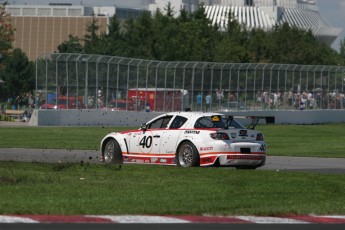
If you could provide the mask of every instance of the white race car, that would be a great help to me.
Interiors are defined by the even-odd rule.
[[[176,165],[184,167],[203,166],[232,166],[237,168],[252,169],[265,165],[266,155],[266,147],[263,134],[259,131],[253,130],[259,118],[251,117],[253,122],[251,128],[246,128],[231,116],[218,113],[186,112],[171,112],[159,116],[142,125],[139,130],[134,130],[122,132],[113,132],[107,135],[102,139],[100,148],[101,152],[101,162],[119,164],[126,163],[172,165]]]

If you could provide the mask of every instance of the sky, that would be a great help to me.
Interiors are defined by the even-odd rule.
[[[345,36],[345,0],[317,0],[318,4],[319,10],[322,16],[331,26],[341,28],[343,29],[342,32],[332,45],[335,50],[339,51],[340,43],[341,40],[344,40]],[[49,2],[69,2],[76,3],[91,4],[95,2],[99,4],[103,4],[105,3],[109,5],[114,5],[116,2],[121,5],[121,3],[132,7],[138,4],[139,0],[79,0],[34,0],[35,3],[43,4]],[[13,3],[20,4],[31,2],[30,0],[8,0],[9,3]],[[144,0],[144,2],[150,2],[150,0]]]

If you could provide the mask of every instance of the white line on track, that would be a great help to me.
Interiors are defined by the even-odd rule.
[[[234,216],[237,218],[251,222],[261,224],[276,224],[306,224],[310,222],[308,222],[302,221],[289,218],[269,217],[248,216]]]
[[[109,215],[98,215],[96,216],[89,216],[87,217],[92,217],[103,218],[108,219],[114,222],[123,223],[189,223],[191,222],[182,219],[170,217],[156,216],[135,215],[115,215],[117,216]]]
[[[314,215],[309,215],[315,217],[328,218],[341,219],[345,219],[345,215],[326,215],[322,216]]]
[[[0,215],[0,223],[39,223],[39,222],[29,218],[18,217],[10,216],[6,216]]]

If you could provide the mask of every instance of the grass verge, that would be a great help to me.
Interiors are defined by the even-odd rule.
[[[260,125],[256,127],[263,132],[265,136],[265,140],[268,146],[267,155],[285,156],[323,157],[345,157],[345,135],[344,135],[345,124],[326,124],[324,125]],[[108,133],[114,131],[120,131],[138,128],[118,127],[27,127],[1,127],[0,132],[1,139],[0,148],[8,148],[17,147],[22,148],[65,149],[98,150],[101,139]]]
[[[221,215],[273,215],[296,214],[345,214],[345,175],[336,175],[256,170],[237,170],[226,168],[184,168],[165,166],[124,165],[121,170],[116,170],[115,166],[109,165],[51,164],[0,162],[0,213],[5,214],[152,214],[198,215],[202,214]]]

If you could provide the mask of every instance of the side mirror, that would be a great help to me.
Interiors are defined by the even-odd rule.
[[[140,129],[145,131],[146,129],[147,131],[147,127],[148,128],[146,123],[143,124],[142,123]]]

